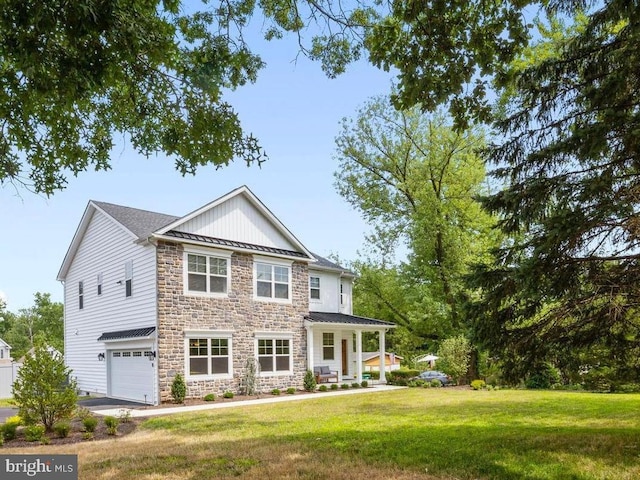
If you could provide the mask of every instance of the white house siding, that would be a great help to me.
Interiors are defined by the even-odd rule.
[[[107,394],[107,361],[98,361],[98,354],[105,351],[105,344],[96,340],[104,332],[156,326],[156,308],[155,247],[137,244],[133,236],[97,210],[92,217],[67,273],[64,286],[65,318],[65,359],[78,381],[79,388],[83,391],[94,393]],[[132,260],[133,266],[132,297],[125,297],[125,262]],[[78,310],[78,285],[79,281],[84,281],[84,309]],[[102,295],[97,294],[97,274],[102,274]],[[122,285],[116,284],[122,280]]]
[[[309,276],[320,277],[320,300],[309,299],[309,307],[311,311],[324,312],[338,312],[348,314],[352,314],[352,304],[351,300],[352,284],[352,279],[349,277],[341,277],[339,273],[330,271],[320,270],[315,270],[310,265],[309,272]],[[343,283],[343,296],[341,305],[340,284]]]
[[[190,220],[179,226],[177,230],[200,235],[238,241],[269,247],[279,248],[289,250],[298,250],[275,226],[272,222],[259,211],[242,195],[238,195]]]

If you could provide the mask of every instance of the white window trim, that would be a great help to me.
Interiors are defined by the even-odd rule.
[[[233,379],[233,331],[199,330],[186,330],[184,342],[184,364],[185,380],[200,381],[226,379]],[[229,356],[228,361],[228,369],[229,373],[225,374],[195,375],[191,375],[189,362],[190,356],[189,351],[190,347],[189,340],[193,338],[222,339],[228,339]],[[210,352],[208,352],[208,358],[210,358]]]
[[[228,298],[231,287],[231,260],[232,252],[228,251],[215,249],[196,248],[190,246],[184,248],[183,257],[183,292],[185,296],[223,298]],[[226,260],[227,264],[227,285],[226,292],[202,292],[192,291],[188,289],[188,255],[190,254],[218,258]]]
[[[321,294],[321,283],[322,285],[321,276],[319,275],[309,275],[309,301],[312,303],[322,303]],[[311,282],[311,278],[317,278],[318,280],[318,287],[317,289],[319,293],[319,298],[312,298],[311,295],[311,289],[312,291]]]
[[[125,294],[125,298],[131,298],[133,295],[133,260],[129,260],[125,262],[125,274],[124,278]],[[130,295],[127,295],[127,282],[130,282]]]
[[[321,340],[321,344],[322,360],[324,361],[328,361],[332,362],[336,361],[337,351],[336,344],[337,334],[334,332],[322,332]],[[333,344],[329,345],[324,345],[324,334],[328,334],[332,335]],[[331,347],[333,350],[333,358],[326,358],[324,351],[325,347]]]
[[[258,340],[289,340],[289,370],[285,371],[260,372],[260,377],[268,377],[289,376],[293,375],[293,357],[294,347],[293,340],[294,334],[291,332],[255,332],[254,349],[256,361],[259,363],[258,346]]]
[[[292,304],[292,293],[293,273],[292,264],[293,266],[293,261],[278,259],[256,255],[253,255],[253,298],[255,301],[287,304]],[[283,299],[271,297],[262,297],[257,295],[257,264],[263,264],[288,268],[289,273],[288,278],[289,278],[288,287],[288,299]]]
[[[103,291],[103,284],[104,286],[103,279],[103,275],[102,273],[98,273],[97,276],[97,295],[101,297],[104,292]]]

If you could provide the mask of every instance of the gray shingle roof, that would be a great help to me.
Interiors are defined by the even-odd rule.
[[[148,337],[155,332],[156,328],[154,327],[145,327],[147,328],[142,328],[109,332],[105,332],[96,340],[99,341],[124,340],[124,339],[141,338]]]
[[[179,219],[180,217],[128,207],[103,202],[91,201],[97,206],[124,226],[140,239],[146,239],[154,232],[167,225]]]
[[[315,323],[335,323],[351,325],[377,326],[386,327],[395,327],[394,323],[384,321],[370,318],[344,314],[340,313],[311,312],[304,318]]]
[[[355,274],[349,270],[321,256],[313,252],[312,251],[312,255],[316,258],[317,262],[311,265],[312,266],[339,271],[355,276]]]

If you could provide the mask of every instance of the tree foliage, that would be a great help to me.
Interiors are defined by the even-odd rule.
[[[20,358],[39,341],[43,342],[63,353],[64,348],[63,317],[63,304],[59,302],[51,302],[51,294],[36,292],[34,296],[34,306],[25,309],[21,309],[16,313],[8,312],[0,313],[0,317],[5,318],[0,324],[0,337],[12,347],[11,354],[15,360]]]
[[[448,338],[442,341],[438,350],[438,362],[439,368],[452,377],[459,384],[469,369],[470,365],[472,348],[468,339],[462,335]]]
[[[481,258],[490,243],[492,218],[483,212],[474,197],[484,190],[484,165],[474,151],[484,145],[482,131],[454,132],[444,115],[425,115],[416,108],[405,111],[396,111],[384,96],[368,102],[358,113],[356,118],[343,120],[341,134],[336,138],[338,167],[335,175],[338,192],[358,210],[375,231],[367,238],[373,249],[372,261],[355,262],[354,266],[359,276],[355,287],[356,309],[358,313],[394,321],[418,337],[417,342],[436,341],[464,329],[465,308],[468,292],[462,281],[471,261]],[[406,253],[406,260],[396,263],[396,257]],[[414,350],[407,344],[407,351]]]
[[[75,382],[71,378],[71,370],[65,367],[63,356],[51,353],[45,344],[39,343],[35,348],[32,354],[27,355],[13,385],[13,393],[14,399],[19,409],[19,415],[28,423],[42,422],[47,431],[51,431],[55,423],[60,420],[70,418],[76,407],[77,395]]]
[[[635,2],[611,1],[598,10],[582,16],[560,36],[554,28],[537,51],[547,52],[535,61],[523,61],[512,69],[513,86],[496,125],[501,140],[488,150],[488,158],[496,164],[495,175],[506,184],[506,189],[485,199],[486,208],[501,216],[500,228],[513,239],[495,252],[495,267],[478,269],[476,280],[485,290],[482,306],[483,315],[478,320],[478,333],[487,343],[505,356],[510,372],[521,375],[543,358],[552,358],[564,366],[572,364],[574,369],[613,363],[621,373],[634,380],[640,379],[637,356],[640,340],[638,305],[640,270],[640,201],[639,153],[640,97],[638,41],[640,37],[640,6]],[[578,356],[584,363],[580,366],[574,364]]]

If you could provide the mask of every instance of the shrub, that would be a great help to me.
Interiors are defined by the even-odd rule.
[[[107,428],[107,433],[110,435],[116,435],[117,433],[117,429],[119,422],[119,421],[116,417],[110,416],[105,416],[104,421],[105,424]]]
[[[277,388],[273,388],[275,389],[272,389],[271,394],[274,395],[279,395],[281,394],[281,390]]]
[[[204,401],[209,402],[215,401],[215,394],[211,393],[208,394],[204,396]]]
[[[368,382],[367,380],[363,380],[361,383],[362,388],[367,388],[368,386]]]
[[[431,388],[432,387],[442,387],[442,383],[439,379],[435,378],[430,381]]]
[[[437,355],[440,357],[438,361],[442,371],[452,377],[455,382],[460,383],[461,379],[468,371],[470,362],[472,347],[468,339],[463,334],[458,336],[445,339],[440,345]]]
[[[349,384],[343,383],[341,386],[342,389],[349,389]]]
[[[53,429],[56,434],[59,438],[64,438],[68,437],[69,434],[71,429],[71,425],[70,422],[66,421],[60,421],[55,424],[54,423]]]
[[[92,440],[94,437],[94,433],[92,432],[84,432],[82,436],[83,440]]]
[[[421,379],[417,379],[413,380],[409,380],[411,381],[407,382],[407,386],[412,387],[422,387],[427,383],[425,380]]]
[[[8,418],[3,425],[0,426],[3,439],[6,440],[12,440],[16,438],[17,429],[22,423],[22,418],[16,415]]]
[[[177,373],[174,378],[171,388],[171,394],[173,399],[175,403],[184,403],[186,395],[186,384],[183,377],[180,373]]]
[[[333,390],[338,390],[338,388],[339,388],[337,383],[333,383],[330,385],[330,389]]]
[[[486,383],[485,381],[480,379],[476,379],[471,382],[471,388],[474,390],[480,390],[486,388]]]
[[[318,389],[319,391],[324,392],[328,391],[328,386],[323,384],[318,387]]]
[[[120,409],[118,413],[118,417],[121,423],[128,423],[130,422],[132,417],[131,410],[127,409]]]
[[[82,421],[84,429],[85,432],[92,433],[94,432],[97,426],[98,422],[97,418],[93,416],[86,416]]]
[[[296,388],[290,387],[288,389],[287,387],[286,393],[290,395],[291,395],[295,394],[296,390],[294,389]]]
[[[0,425],[0,447],[4,445],[4,438],[2,429],[2,425]]]
[[[303,382],[303,384],[305,391],[310,392],[315,391],[317,384],[315,376],[311,370],[307,370],[304,377]]]
[[[392,371],[387,374],[387,382],[393,385],[404,386],[408,385],[411,378],[416,377],[420,373],[418,370],[408,369],[400,369]]]
[[[351,387],[355,389],[360,388],[360,384],[357,382],[353,382],[351,385]]]
[[[232,399],[234,397],[234,393],[230,391],[225,391],[223,394],[223,398],[228,399]]]
[[[88,408],[84,407],[77,407],[75,412],[75,416],[82,421],[87,417],[91,416],[93,415],[91,411]]]
[[[19,414],[27,424],[42,423],[46,431],[50,431],[55,423],[60,420],[70,418],[75,410],[77,401],[76,381],[70,380],[71,370],[65,366],[63,357],[59,355],[52,355],[44,344],[37,344],[32,355],[27,355],[14,383],[13,388],[14,399],[19,408]]]
[[[25,427],[24,432],[25,439],[29,442],[34,442],[41,441],[44,435],[45,431],[45,427],[42,425],[29,425]]]

